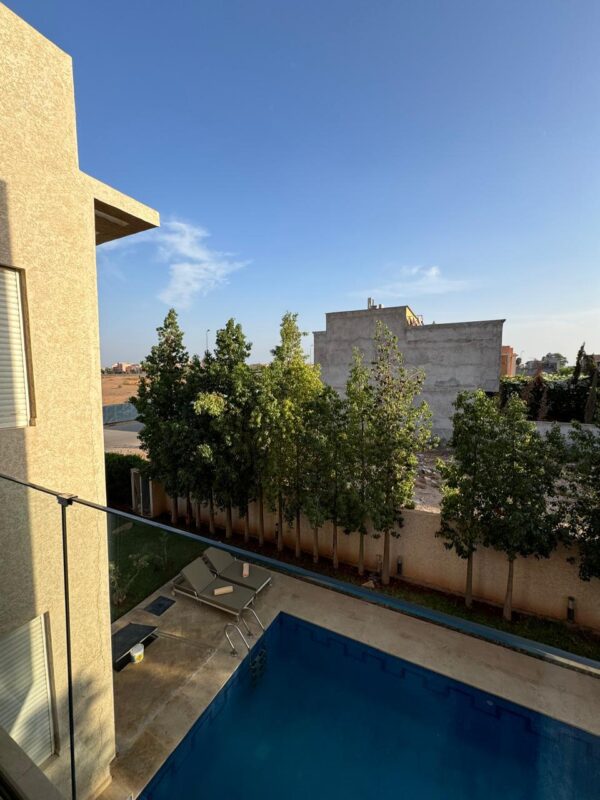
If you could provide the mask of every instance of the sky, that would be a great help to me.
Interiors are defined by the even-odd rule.
[[[504,338],[525,360],[559,350],[572,361],[581,342],[600,353],[600,3],[596,0],[203,0],[102,0],[8,0],[7,5],[74,57],[80,167],[161,212],[162,228],[97,248],[102,364],[143,359],[156,338],[155,330],[171,306],[177,308],[190,352],[202,352],[230,316],[241,322],[253,346],[252,361],[265,361],[277,339],[279,321],[284,311],[297,311],[303,331],[324,329],[326,312],[366,307],[368,295],[387,306],[408,304],[429,323],[505,318]]]

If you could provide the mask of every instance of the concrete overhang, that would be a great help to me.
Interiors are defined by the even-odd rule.
[[[97,245],[160,226],[160,218],[157,211],[90,176],[84,174],[84,178],[89,184],[94,201],[96,240]]]

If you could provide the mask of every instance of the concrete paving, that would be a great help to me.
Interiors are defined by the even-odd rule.
[[[105,452],[136,452],[140,450],[140,442],[138,436],[139,432],[143,427],[142,423],[135,421],[128,421],[104,426],[104,448]]]
[[[428,668],[589,731],[600,736],[600,680],[420,620],[277,573],[272,586],[259,595],[255,608],[266,626],[281,610]],[[142,607],[160,594],[170,596],[171,588],[169,583],[113,625],[113,631],[130,622],[159,625],[159,637],[147,650],[144,661],[114,674],[116,726],[118,755],[112,766],[113,783],[101,796],[102,800],[126,800],[131,794],[136,797],[236,669],[241,657],[231,655],[224,634],[224,626],[231,618],[178,595],[176,603],[159,618],[144,611]]]

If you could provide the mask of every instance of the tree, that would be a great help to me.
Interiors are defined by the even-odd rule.
[[[181,466],[189,456],[184,407],[189,400],[187,392],[187,377],[189,369],[189,358],[183,344],[183,334],[179,326],[175,309],[170,309],[161,327],[157,328],[158,341],[142,364],[145,374],[140,377],[137,396],[130,398],[138,413],[138,419],[144,426],[139,435],[142,448],[149,457],[149,474],[162,482],[172,502],[171,518],[173,523],[177,522],[177,499],[181,485]]]
[[[595,363],[590,359],[593,365],[590,374],[590,384],[583,417],[583,422],[589,424],[593,423],[596,417],[598,402],[597,398],[598,394],[598,376],[599,370]]]
[[[456,410],[453,417],[452,460],[445,462],[439,461],[438,465],[443,481],[441,511],[441,531],[437,534],[445,539],[445,547],[454,550],[459,557],[467,561],[465,593],[465,603],[468,608],[472,608],[473,564],[473,555],[486,537],[484,520],[488,511],[487,506],[494,496],[492,483],[495,467],[495,444],[501,422],[501,412],[497,401],[488,397],[482,390],[472,392],[460,392],[454,404]]]
[[[578,546],[579,575],[585,582],[595,577],[600,579],[600,427],[595,430],[587,430],[575,423],[571,438],[571,444],[565,470],[565,490],[563,494],[563,507],[565,516],[566,544]]]
[[[364,576],[364,541],[368,530],[369,506],[368,489],[371,478],[371,444],[374,415],[374,393],[370,381],[370,373],[364,362],[363,355],[359,349],[355,347],[346,387],[345,412],[345,439],[342,444],[341,453],[342,492],[338,499],[340,521],[346,534],[356,531],[359,535],[358,575]]]
[[[398,347],[397,339],[383,323],[377,322],[375,334],[375,355],[371,372],[373,391],[373,413],[371,431],[371,479],[368,485],[368,505],[374,529],[384,537],[384,548],[382,570],[382,583],[387,586],[390,576],[390,537],[400,535],[397,529],[402,523],[402,507],[412,500],[418,463],[417,454],[427,446],[431,438],[430,412],[426,402],[416,403],[424,381],[424,374],[418,370],[409,370],[405,367],[403,357]]]
[[[262,365],[254,368],[252,385],[253,399],[250,420],[249,437],[253,469],[254,489],[258,505],[258,540],[261,547],[264,543],[265,526],[264,519],[265,486],[268,490],[270,460],[271,436],[272,427],[268,424],[276,414],[273,405],[274,399],[270,390],[270,373]]]
[[[519,557],[548,557],[557,545],[561,517],[559,507],[553,500],[557,495],[564,449],[561,434],[557,427],[544,437],[538,433],[534,423],[528,420],[525,403],[513,396],[508,401],[502,412],[494,449],[494,479],[486,486],[489,496],[485,505],[486,512],[482,523],[485,528],[484,544],[505,553],[509,565],[503,615],[506,620],[512,620],[512,605],[514,562]]]
[[[341,475],[341,442],[343,434],[343,403],[337,392],[329,386],[323,386],[320,392],[307,404],[304,428],[303,457],[304,488],[302,509],[311,524],[313,531],[313,562],[319,563],[319,530],[329,518],[333,523],[333,532],[332,555],[334,568],[338,568],[337,526],[339,521],[339,502]]]
[[[205,421],[206,440],[205,445],[206,460],[211,462],[213,473],[213,492],[217,502],[226,511],[226,538],[232,538],[232,507],[236,504],[247,520],[248,506],[248,488],[250,484],[247,434],[250,416],[250,369],[246,362],[251,346],[246,339],[240,324],[230,318],[224,328],[217,330],[214,354],[205,354],[204,375],[205,390],[198,394],[194,406],[196,413],[202,416]]]
[[[297,314],[287,313],[283,316],[280,328],[280,343],[272,350],[273,358],[265,370],[262,401],[263,419],[268,431],[266,435],[269,441],[269,461],[267,469],[267,491],[272,506],[277,508],[278,514],[277,549],[283,551],[283,517],[291,524],[295,521],[295,554],[300,557],[300,517],[303,500],[303,461],[302,444],[305,433],[305,409],[320,391],[321,383],[318,367],[308,364],[301,343],[302,334],[297,323]]]
[[[580,347],[577,353],[574,367],[571,379],[572,384],[576,385],[578,382],[583,370],[584,364],[586,358],[585,347],[585,341]]]

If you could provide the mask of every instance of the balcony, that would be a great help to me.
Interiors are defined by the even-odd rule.
[[[88,743],[106,736],[112,781],[99,789],[102,800],[125,800],[128,796],[162,799],[166,780],[182,780],[202,753],[182,762],[194,741],[219,742],[220,757],[242,764],[249,741],[235,755],[227,749],[236,739],[238,709],[251,708],[248,691],[266,692],[268,686],[290,698],[280,724],[309,753],[315,734],[305,740],[292,723],[295,713],[321,714],[319,706],[331,701],[339,719],[348,704],[334,695],[343,688],[358,708],[351,724],[368,754],[368,740],[397,718],[389,731],[403,730],[401,705],[414,698],[413,712],[446,708],[431,735],[442,749],[461,733],[463,722],[474,711],[473,725],[487,724],[486,712],[499,724],[535,731],[528,743],[533,797],[546,798],[543,773],[552,757],[560,767],[566,794],[575,787],[582,799],[597,777],[600,752],[600,664],[592,661],[275,560],[205,537],[3,476],[0,480],[0,497],[16,527],[30,526],[34,555],[30,579],[24,586],[32,612],[44,614],[48,604],[40,592],[50,588],[35,577],[50,568],[39,556],[40,535],[48,540],[48,552],[67,543],[64,575],[54,562],[54,590],[61,594],[45,624],[51,635],[48,650],[53,752],[37,764],[63,795],[76,797],[90,771]],[[238,619],[173,591],[173,578],[211,546],[271,572],[272,584],[258,593],[252,606],[266,629],[265,633],[251,614]],[[91,682],[89,667],[83,667],[91,640],[99,643],[96,658],[103,658],[101,644],[133,624],[147,633],[143,661],[134,664],[128,653]],[[83,546],[98,553],[98,588],[90,587],[86,610],[72,602],[81,577],[76,552]],[[108,674],[114,701],[115,753],[110,753],[110,718],[94,714],[94,698],[107,690],[101,677]],[[256,735],[248,768],[257,769],[257,779],[281,780],[271,772],[274,753],[260,763],[261,717],[251,723]],[[409,764],[400,769],[402,747],[409,747],[410,730],[388,769],[401,781]],[[569,760],[580,751],[588,753],[585,768]],[[147,607],[159,599],[166,608],[159,616]],[[337,734],[330,741],[345,739],[351,753],[354,736]],[[14,737],[31,745],[15,720]],[[308,772],[301,780],[290,767],[289,781],[314,780]],[[354,766],[342,752],[341,760],[350,775]],[[264,724],[272,736],[265,699]],[[210,780],[210,762],[202,770],[203,779]],[[302,684],[302,675],[313,675],[314,683]],[[64,672],[66,692],[57,690]],[[380,747],[372,756],[381,767]],[[498,728],[499,741],[511,732]],[[310,702],[313,693],[320,699],[314,709]],[[90,619],[97,625],[90,640]],[[457,773],[453,779],[458,787],[463,778]],[[329,696],[322,687],[337,687]],[[103,591],[110,574],[110,592]]]

